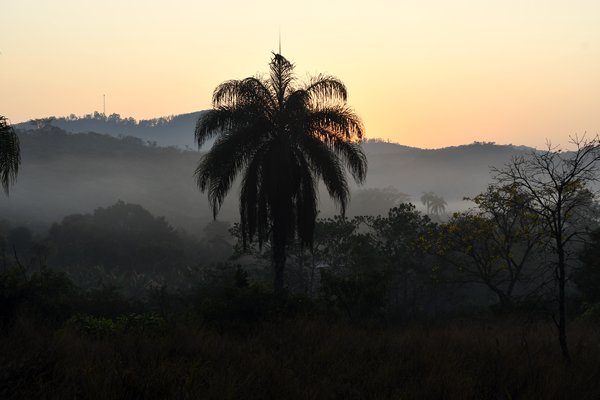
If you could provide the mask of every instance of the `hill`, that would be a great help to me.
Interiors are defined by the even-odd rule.
[[[67,117],[52,117],[34,120],[14,125],[18,129],[28,130],[37,127],[53,126],[70,133],[84,133],[91,132],[110,135],[116,137],[130,136],[139,138],[147,142],[155,143],[160,146],[175,146],[183,149],[196,148],[193,133],[198,118],[202,116],[205,111],[200,111],[184,114],[137,121],[132,118],[123,118],[118,114],[105,115],[97,112],[79,117],[72,114]]]
[[[32,130],[18,130],[22,151],[22,164],[17,183],[11,191],[10,197],[0,200],[0,217],[39,230],[69,214],[89,212],[98,206],[106,207],[119,200],[144,206],[154,215],[164,216],[174,225],[197,233],[212,218],[206,197],[196,189],[193,173],[201,156],[200,152],[173,147],[162,147],[135,137],[115,137],[107,134],[89,133],[72,134],[52,125]],[[489,165],[502,166],[510,157],[523,151],[515,147],[489,144],[475,144],[435,150],[418,149],[380,141],[366,141],[363,146],[369,161],[369,170],[364,187],[352,187],[354,202],[350,204],[349,214],[353,215],[386,211],[393,203],[393,198],[374,211],[370,200],[361,202],[357,200],[366,189],[375,189],[375,195],[389,194],[389,188],[407,195],[420,206],[419,198],[422,192],[432,191],[444,197],[448,203],[447,211],[451,212],[468,207],[461,198],[482,192],[490,180]],[[238,220],[237,190],[233,189],[219,215],[220,220]],[[328,216],[336,212],[325,191],[321,191],[321,216]]]

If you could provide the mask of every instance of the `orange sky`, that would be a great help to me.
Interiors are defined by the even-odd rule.
[[[297,2],[254,0],[193,1],[123,0],[21,0],[3,2],[0,29],[0,113],[15,122],[52,115],[84,114],[102,110],[102,94],[107,95],[107,112],[140,119],[188,112],[209,108],[212,89],[222,81],[266,72],[271,50],[277,50],[278,31],[281,26],[284,55],[296,64],[299,78],[322,72],[337,76],[348,85],[351,104],[364,119],[368,136],[386,138],[403,144],[422,147],[440,147],[482,140],[544,147],[546,138],[557,144],[566,144],[569,134],[600,132],[600,0],[497,1],[493,0],[349,1],[334,0]]]

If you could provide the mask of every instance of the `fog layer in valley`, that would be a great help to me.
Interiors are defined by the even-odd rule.
[[[180,116],[137,122],[117,117],[107,118],[101,115],[94,118],[41,120],[34,124],[21,124],[19,132],[22,152],[22,164],[17,183],[11,191],[11,195],[0,202],[0,217],[16,225],[23,225],[40,232],[69,214],[90,212],[97,207],[106,207],[120,200],[129,203],[140,204],[155,215],[165,216],[169,223],[197,234],[212,218],[206,197],[197,190],[193,173],[202,154],[191,149],[195,120],[199,112]],[[490,180],[489,166],[501,166],[524,148],[479,143],[436,150],[424,150],[381,141],[366,141],[363,147],[368,159],[369,170],[365,184],[361,187],[351,186],[353,199],[348,210],[348,215],[356,215],[386,213],[389,208],[402,201],[411,201],[424,211],[420,198],[424,192],[432,192],[444,198],[447,203],[445,214],[469,207],[469,203],[462,200],[466,196],[473,196],[483,191]],[[219,215],[219,220],[232,221],[238,220],[237,193],[235,189],[228,197]],[[337,212],[326,193],[321,193],[321,216],[330,216]],[[78,131],[87,131],[93,128],[101,133],[72,133]]]

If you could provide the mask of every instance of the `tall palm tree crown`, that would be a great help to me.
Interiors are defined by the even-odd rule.
[[[240,225],[244,244],[256,237],[261,245],[266,239],[271,239],[275,272],[275,291],[283,289],[283,269],[285,265],[286,246],[296,234],[303,245],[312,246],[315,223],[318,211],[318,182],[322,180],[330,195],[344,214],[349,198],[349,192],[345,169],[349,170],[355,181],[362,184],[367,173],[367,161],[360,145],[364,130],[361,120],[347,104],[347,90],[342,82],[331,76],[320,75],[297,87],[293,70],[295,66],[280,54],[273,54],[268,79],[252,77],[224,82],[216,88],[213,94],[213,108],[198,121],[195,132],[196,141],[200,147],[210,138],[217,136],[212,148],[202,158],[195,173],[199,189],[206,192],[215,218],[236,177],[241,174],[240,203]]]
[[[4,116],[0,116],[0,183],[5,193],[8,195],[10,186],[16,179],[21,159],[20,158],[20,149],[18,137],[15,131]]]

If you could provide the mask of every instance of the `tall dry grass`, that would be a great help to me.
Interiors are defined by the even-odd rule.
[[[591,326],[574,326],[570,333],[574,362],[569,368],[563,365],[551,324],[546,323],[454,321],[434,326],[415,326],[407,328],[368,328],[299,317],[279,323],[264,323],[242,332],[224,331],[204,326],[179,326],[154,334],[127,332],[99,338],[86,336],[69,327],[51,331],[22,318],[0,341],[0,398],[7,399],[600,399],[600,331]]]

